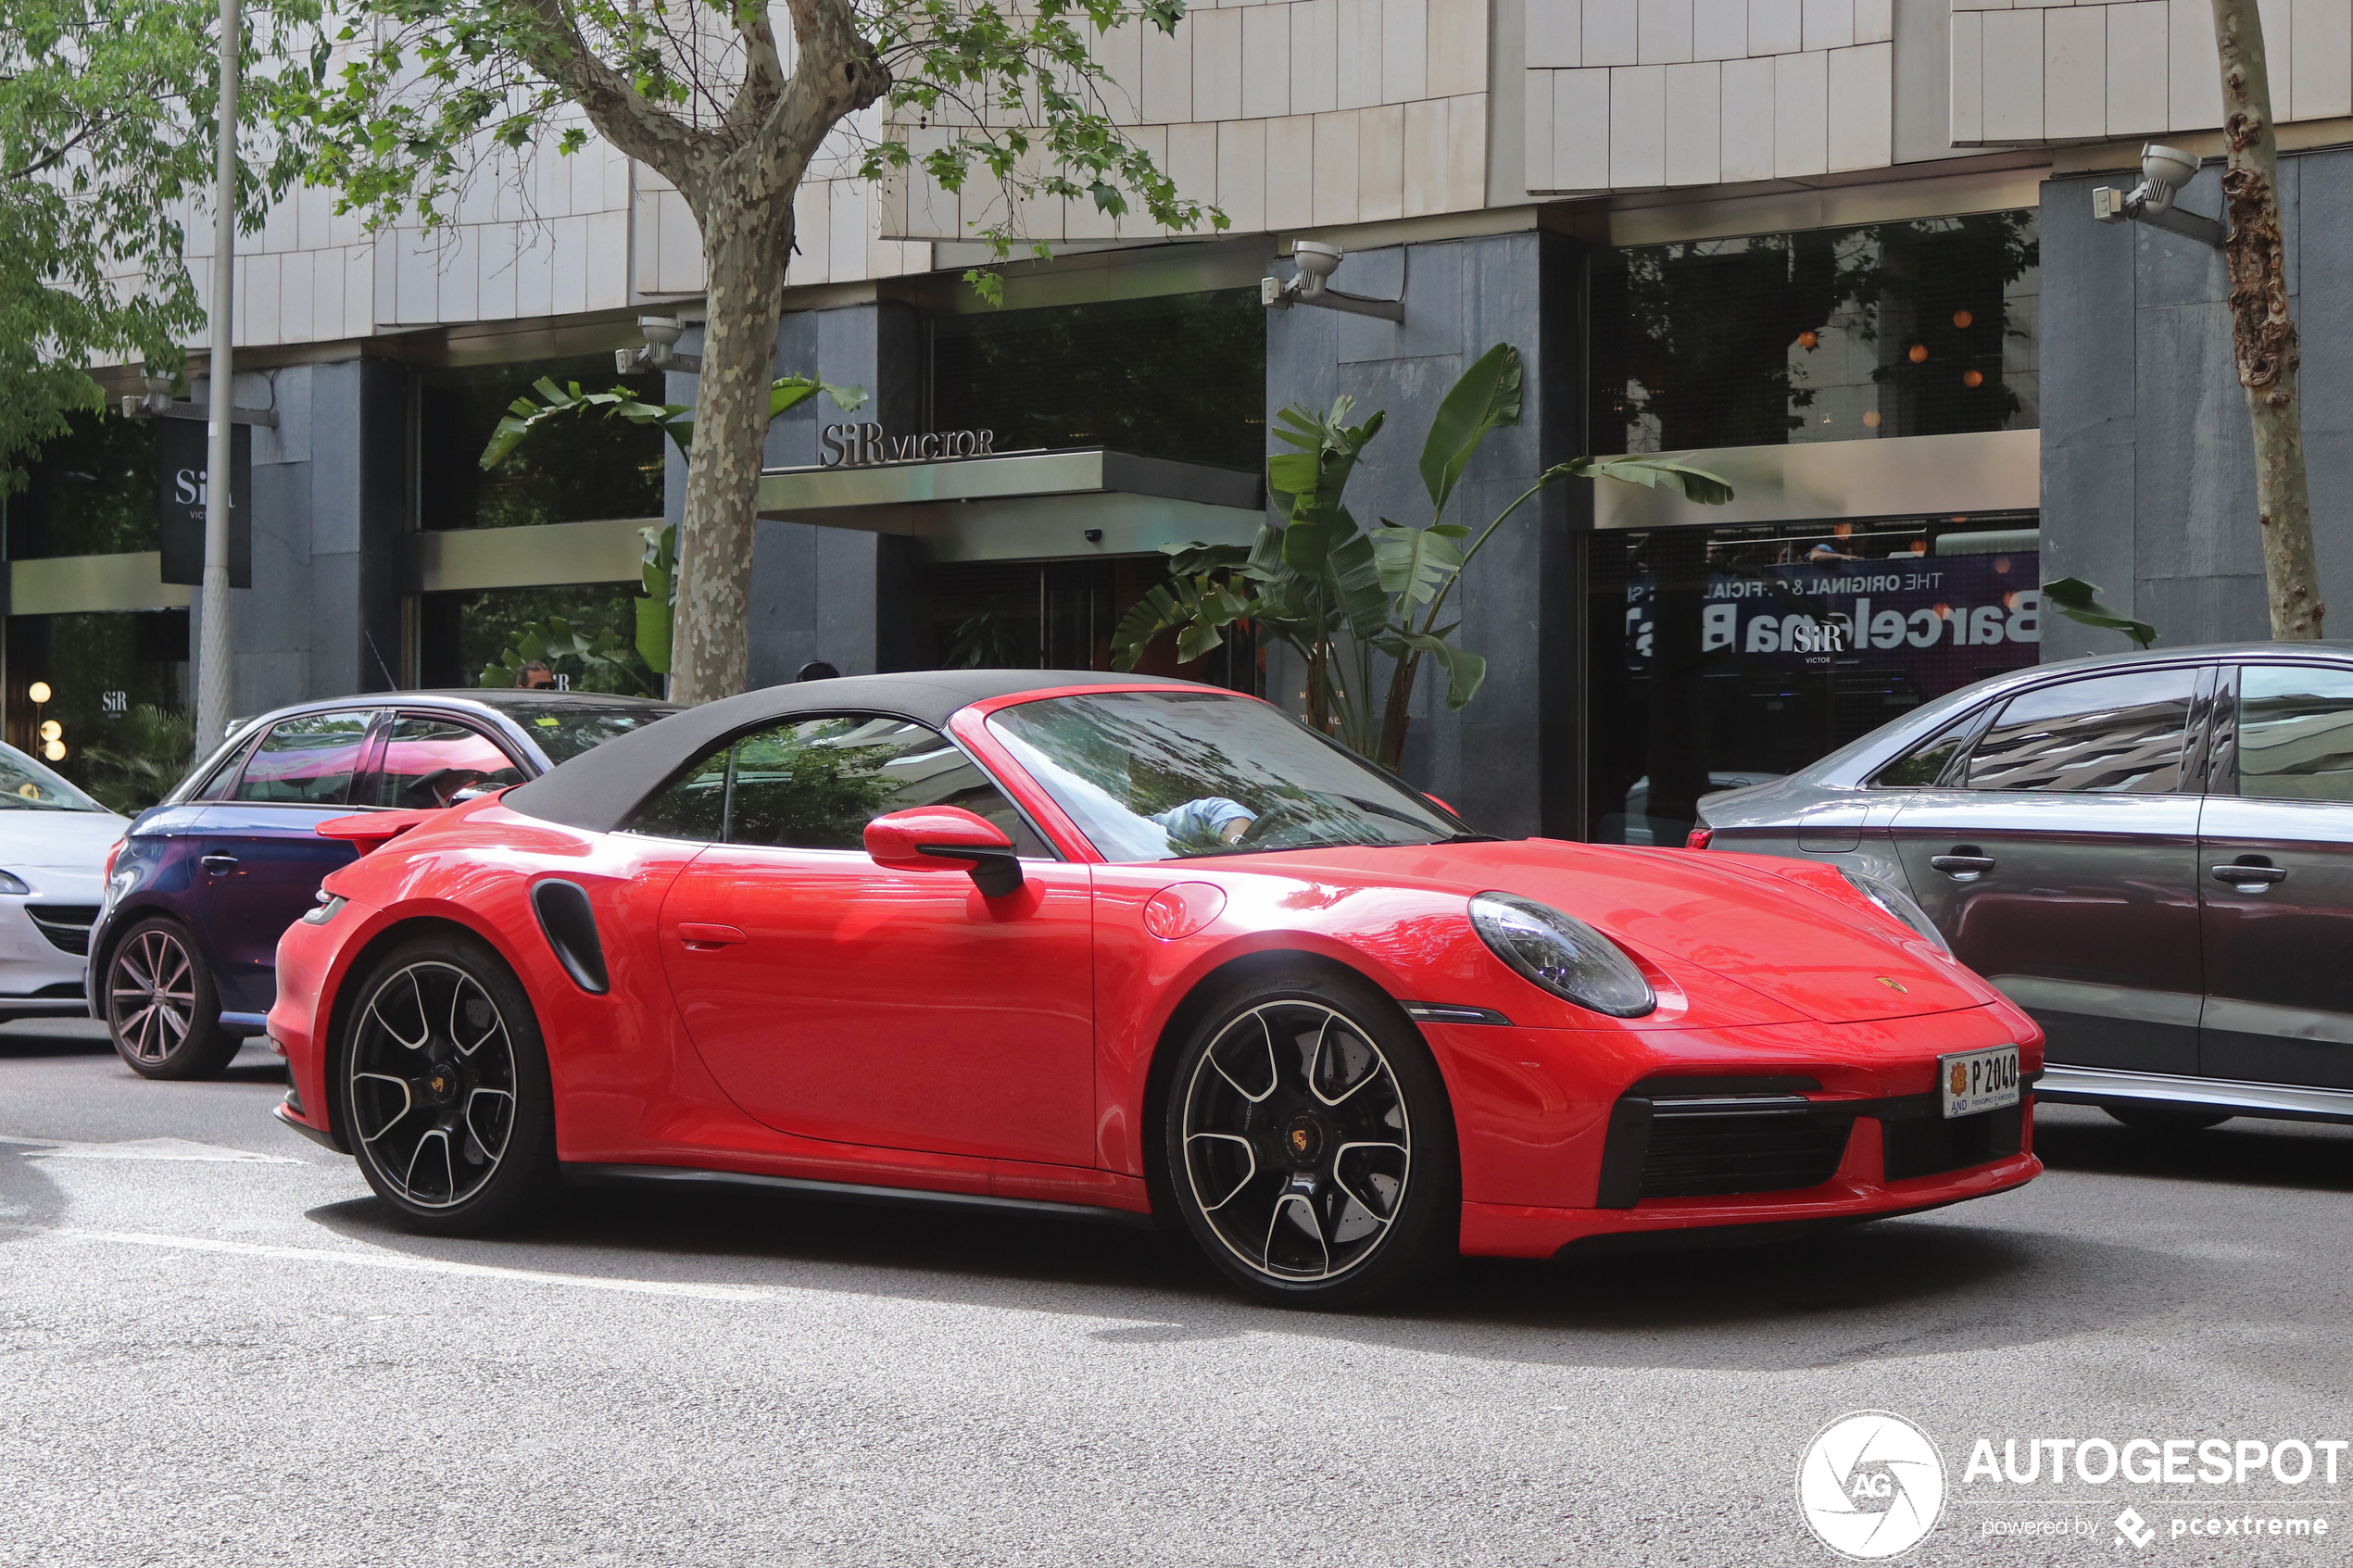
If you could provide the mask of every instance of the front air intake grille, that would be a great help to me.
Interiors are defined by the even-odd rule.
[[[1855,1119],[1842,1108],[1809,1102],[1806,1092],[1820,1088],[1815,1080],[1793,1077],[1655,1079],[1636,1084],[1613,1107],[1596,1201],[1601,1208],[1628,1208],[1643,1198],[1714,1196],[1803,1189],[1821,1185],[1836,1173]]]
[[[1822,1185],[1837,1172],[1852,1125],[1851,1119],[1817,1119],[1802,1101],[1799,1106],[1768,1110],[1755,1107],[1713,1113],[1655,1102],[1649,1146],[1642,1167],[1640,1198],[1677,1198],[1797,1190]]]
[[[50,904],[29,904],[24,907],[28,915],[52,946],[69,954],[87,957],[91,929],[99,915],[98,906]]]
[[[1884,1176],[1889,1182],[1962,1170],[1996,1161],[2018,1154],[2021,1148],[2024,1106],[2020,1105],[1955,1119],[1891,1120],[1884,1124]]]

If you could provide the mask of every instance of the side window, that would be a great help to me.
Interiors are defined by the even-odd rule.
[[[277,722],[246,759],[232,798],[241,801],[334,806],[347,804],[353,781],[359,768],[374,710],[363,709],[302,715]]]
[[[1983,711],[1982,708],[1951,723],[1908,753],[1884,767],[1870,782],[1873,787],[1892,788],[1900,787],[1923,788],[1934,786],[1975,730]]]
[[[249,733],[189,798],[198,801],[217,801],[233,799],[245,768],[254,750],[254,736]]]
[[[493,742],[472,728],[452,720],[416,714],[400,714],[392,724],[375,781],[375,804],[385,807],[429,808],[447,805],[459,792],[494,790],[522,782],[519,767]]]
[[[1969,762],[1968,784],[1973,789],[2164,794],[2180,790],[2187,751],[2189,713],[2198,671],[2178,668],[2106,676],[2040,688],[2012,698],[1975,746]]]
[[[698,760],[645,805],[631,825],[638,831],[677,837],[802,848],[859,849],[866,822],[887,812],[914,806],[946,804],[972,810],[1003,828],[1023,854],[1044,855],[1044,848],[1005,796],[971,760],[934,730],[898,719],[852,715],[795,720],[747,734]]]
[[[2240,670],[2235,748],[2240,794],[2249,797],[2353,802],[2353,671],[2299,666],[2246,666]]]

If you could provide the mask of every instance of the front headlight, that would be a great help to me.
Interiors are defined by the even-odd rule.
[[[1841,866],[1841,873],[1848,883],[1892,916],[1925,939],[1948,959],[1953,957],[1949,944],[1926,912],[1907,893],[1883,879]]]
[[[6,871],[0,871],[0,895],[29,895],[32,890],[23,880]]]
[[[1474,896],[1468,906],[1473,926],[1486,945],[1511,968],[1534,984],[1581,1007],[1616,1017],[1638,1017],[1655,1010],[1657,999],[1647,979],[1622,950],[1592,927],[1548,906],[1510,894],[1491,891]]]

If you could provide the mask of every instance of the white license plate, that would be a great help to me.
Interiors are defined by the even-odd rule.
[[[1938,1059],[1944,1118],[1954,1119],[2020,1103],[2019,1047],[2014,1044],[1982,1050],[1944,1055]]]

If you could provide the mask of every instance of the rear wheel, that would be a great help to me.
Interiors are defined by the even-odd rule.
[[[527,996],[503,962],[477,940],[438,933],[404,943],[379,960],[359,988],[339,1056],[347,1139],[371,1186],[409,1228],[433,1234],[474,1235],[508,1228],[528,1220],[553,1188],[557,1177],[551,1093],[544,1047]]]
[[[2101,1109],[2113,1120],[2136,1130],[2168,1133],[2189,1133],[2209,1129],[2232,1119],[2232,1113],[2204,1110],[2183,1107],[2125,1103],[2107,1103]]]
[[[216,1077],[236,1055],[243,1042],[220,1027],[218,996],[199,951],[185,928],[169,918],[152,917],[133,923],[113,946],[107,957],[103,994],[110,1038],[125,1063],[143,1076],[162,1081]]]
[[[1451,1108],[1434,1061],[1416,1032],[1384,996],[1362,983],[1304,969],[1296,974],[1243,982],[1214,1001],[1177,1058],[1168,1095],[1165,1156],[1177,1207],[1199,1244],[1221,1271],[1254,1296],[1280,1304],[1329,1308],[1357,1305],[1417,1283],[1453,1256],[1459,1236],[1459,1174]]]

